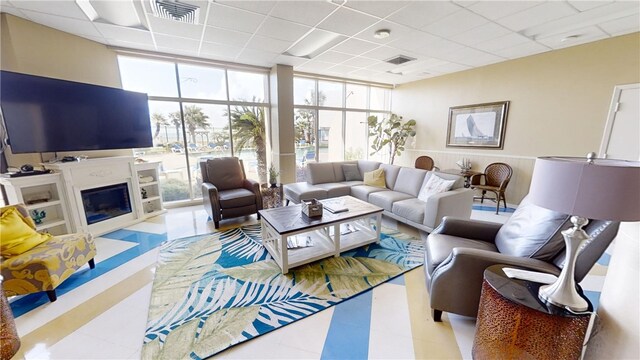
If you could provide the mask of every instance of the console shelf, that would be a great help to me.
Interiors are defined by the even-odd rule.
[[[159,170],[160,162],[149,162],[145,163],[139,163],[135,164],[135,169],[137,174],[139,189],[140,187],[140,199],[142,206],[142,217],[148,218],[165,212],[162,202],[161,190],[158,179],[159,179]],[[143,180],[149,180],[144,183]]]

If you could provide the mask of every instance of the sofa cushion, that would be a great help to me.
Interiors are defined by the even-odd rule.
[[[401,168],[402,167],[394,165],[386,164],[381,164],[379,168],[384,169],[385,173],[385,180],[387,188],[392,189],[394,188],[398,174]]]
[[[365,160],[358,160],[357,163],[360,174],[364,174],[365,172],[369,172],[378,169],[380,165],[380,162]]]
[[[386,187],[384,170],[382,169],[378,169],[373,171],[364,173],[364,184],[367,185],[381,188],[385,189]]]
[[[399,172],[397,178],[395,185],[393,188],[394,191],[399,191],[417,197],[423,183],[424,178],[427,172],[426,170],[410,168],[406,167],[402,167]]]
[[[427,237],[426,246],[425,266],[429,274],[432,274],[433,270],[443,262],[451,255],[454,248],[459,247],[470,248],[489,251],[492,252],[497,252],[496,246],[492,243],[478,240],[473,240],[450,235],[440,234],[431,234]]]
[[[342,171],[344,175],[344,179],[339,181],[362,181],[364,177],[360,173],[357,164],[342,164]]]
[[[425,211],[426,204],[418,199],[416,198],[410,198],[408,199],[394,202],[392,208],[392,213],[402,217],[419,224],[423,223]]]
[[[327,198],[331,198],[336,197],[350,195],[351,187],[345,184],[341,183],[325,183],[321,184],[314,185],[327,191]]]
[[[385,190],[379,192],[371,193],[369,196],[368,202],[375,205],[379,206],[388,211],[392,212],[394,202],[412,198],[412,196],[404,193],[390,190]]]
[[[375,187],[367,185],[357,185],[352,187],[351,188],[351,196],[352,196],[364,201],[369,201],[369,195],[373,193],[381,191],[385,191],[385,188]]]
[[[441,178],[436,174],[432,174],[429,179],[424,185],[420,191],[418,195],[418,199],[422,201],[427,202],[429,197],[435,194],[445,192],[450,190],[456,180],[446,180]]]
[[[306,182],[298,182],[284,185],[284,192],[285,198],[290,200],[296,203],[300,203],[304,199],[309,199],[313,198],[320,199],[327,199],[327,190],[321,188],[314,185],[311,185]]]
[[[327,183],[336,182],[333,163],[328,162],[318,163],[311,163],[311,162],[307,164],[306,177],[307,182],[312,185],[323,183]]]
[[[495,240],[496,245],[500,252],[509,255],[521,257],[528,257],[549,262],[557,254],[564,249],[564,240],[560,231],[571,226],[568,215],[543,208],[529,202],[526,196],[512,215],[499,230]]]
[[[464,187],[464,177],[457,175],[440,172],[435,171],[431,171],[428,173],[435,174],[441,178],[447,180],[455,180],[452,187],[451,186],[451,190],[453,190]],[[424,185],[429,180],[430,174],[425,175],[425,180]]]
[[[344,181],[340,183],[351,187],[359,185],[363,185],[365,183],[362,181]]]
[[[344,165],[355,165],[357,169],[357,162],[355,161],[343,161],[341,162],[333,162],[335,181],[336,182],[341,182],[346,180],[343,168]],[[358,179],[362,181],[362,178]]]
[[[253,192],[243,188],[236,189],[232,189],[219,191],[219,199],[220,205],[222,209],[240,207],[252,205],[256,205],[256,198]]]

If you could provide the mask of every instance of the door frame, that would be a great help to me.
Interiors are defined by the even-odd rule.
[[[598,157],[603,158],[605,157],[605,153],[608,146],[613,126],[615,120],[615,116],[618,110],[617,104],[619,103],[620,96],[623,90],[631,89],[636,88],[640,88],[640,83],[631,83],[633,84],[616,85],[614,88],[613,94],[602,138],[599,151],[598,153]]]

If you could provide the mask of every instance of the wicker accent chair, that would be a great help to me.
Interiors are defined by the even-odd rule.
[[[263,203],[259,183],[246,177],[242,160],[236,157],[221,157],[207,160],[200,162],[203,182],[202,187],[204,206],[209,216],[214,221],[215,229],[219,228],[220,220],[255,214],[260,218],[259,210],[263,209]]]
[[[434,161],[431,157],[427,156],[419,156],[415,161],[415,168],[420,169],[426,170],[430,171],[434,169]]]
[[[76,233],[66,235],[54,236],[49,240],[21,254],[2,259],[0,263],[1,273],[4,279],[3,285],[6,296],[14,296],[45,291],[50,301],[53,302],[57,300],[56,288],[84,265],[88,263],[91,270],[95,268],[96,247],[92,235],[88,233]],[[12,205],[0,209],[0,215],[14,206],[19,211],[32,229],[37,229],[26,209],[23,205]]]
[[[484,173],[473,175],[470,180],[472,190],[473,189],[477,189],[482,191],[481,199],[481,203],[483,203],[487,190],[495,193],[496,209],[496,215],[499,211],[500,200],[503,200],[505,211],[506,211],[507,206],[505,194],[506,189],[513,173],[511,166],[505,163],[493,163],[486,166]]]

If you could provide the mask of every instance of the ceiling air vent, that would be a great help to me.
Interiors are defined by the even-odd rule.
[[[400,65],[410,61],[416,60],[416,58],[412,58],[407,56],[401,55],[399,55],[397,56],[386,60],[384,61],[395,65]]]
[[[198,22],[200,10],[199,6],[188,4],[173,0],[150,0],[150,1],[154,16],[158,17],[193,24],[197,24]]]

